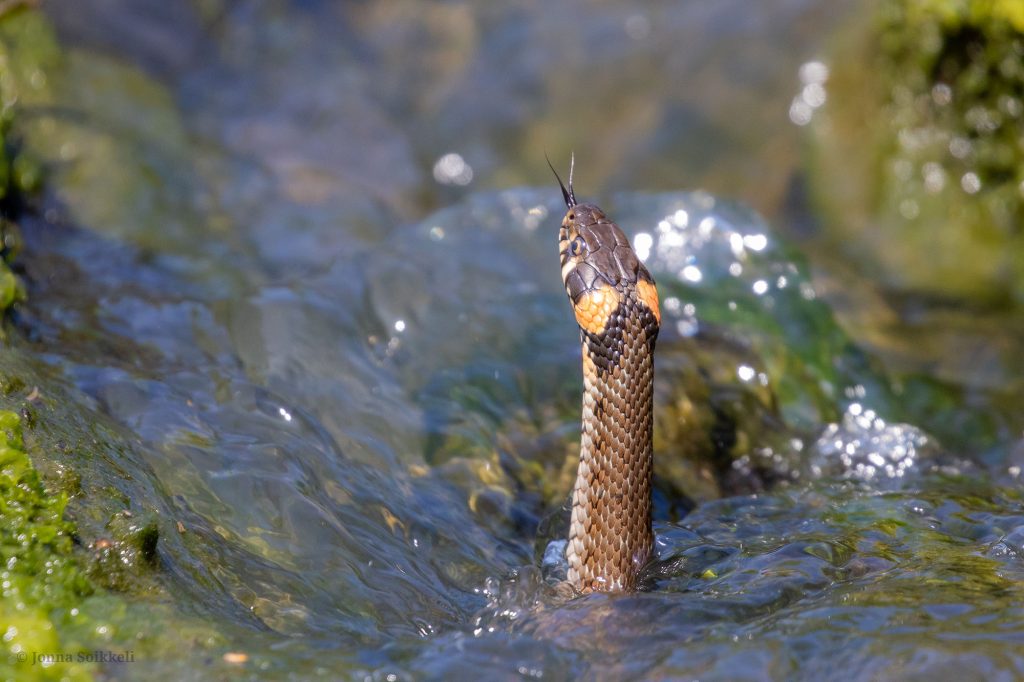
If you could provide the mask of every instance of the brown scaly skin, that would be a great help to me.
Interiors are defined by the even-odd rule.
[[[562,277],[581,332],[584,382],[580,463],[573,492],[569,540],[566,551],[569,583],[580,592],[634,590],[639,569],[653,556],[653,533],[651,523],[651,484],[653,468],[653,354],[661,316],[654,281],[633,250],[623,232],[594,205],[577,203],[570,187],[563,190],[568,208],[559,231]]]

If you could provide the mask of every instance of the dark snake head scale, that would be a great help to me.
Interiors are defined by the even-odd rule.
[[[562,281],[581,326],[586,331],[597,323],[605,323],[610,320],[593,320],[594,324],[585,325],[580,318],[580,309],[591,295],[610,287],[621,292],[633,293],[652,310],[660,322],[660,313],[653,278],[638,257],[624,232],[596,205],[577,202],[572,184],[574,164],[574,157],[571,161],[568,188],[562,181],[549,161],[548,163],[558,182],[567,206],[559,231],[559,249]]]
[[[616,287],[621,284],[634,286],[641,280],[653,285],[653,280],[645,266],[641,263],[628,239],[619,227],[606,216],[600,208],[592,204],[576,204],[568,209],[563,219],[559,232],[559,245],[562,280],[573,306],[578,304],[583,295],[605,285]]]

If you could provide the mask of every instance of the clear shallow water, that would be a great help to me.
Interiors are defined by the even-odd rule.
[[[272,674],[295,668],[301,676],[360,672],[432,677],[471,674],[570,676],[819,677],[845,659],[857,679],[928,672],[972,660],[971,671],[1020,675],[1022,661],[1012,653],[1024,625],[1016,608],[1022,512],[1019,492],[990,484],[982,472],[943,460],[917,429],[865,421],[878,378],[788,357],[787,337],[809,324],[835,329],[799,267],[784,258],[767,227],[748,212],[705,195],[625,195],[614,201],[615,213],[634,235],[651,234],[649,260],[667,302],[675,292],[699,306],[695,314],[666,304],[666,339],[659,349],[659,391],[670,398],[681,389],[668,378],[716,347],[699,329],[714,326],[749,339],[745,358],[704,389],[718,402],[775,387],[778,365],[830,396],[816,404],[796,387],[776,404],[761,406],[773,428],[735,427],[757,441],[744,463],[795,481],[771,493],[703,502],[676,523],[661,510],[657,528],[660,562],[649,594],[568,600],[541,579],[537,546],[538,525],[566,494],[559,477],[575,449],[578,343],[555,272],[525,281],[519,275],[553,259],[553,240],[544,228],[558,207],[545,190],[481,194],[392,235],[390,246],[293,280],[268,283],[233,303],[206,299],[166,262],[84,233],[39,224],[25,230],[34,302],[20,322],[37,335],[31,348],[67,378],[71,399],[118,425],[145,481],[120,482],[136,508],[154,509],[168,526],[181,520],[188,532],[162,539],[160,589],[178,612],[205,620]],[[814,443],[800,427],[846,404],[848,416]],[[699,311],[725,293],[735,305],[736,320],[704,321]],[[835,359],[851,353],[835,330],[804,341]],[[661,504],[672,487],[672,442],[658,442]],[[864,474],[875,456],[898,462],[898,472]],[[93,272],[100,253],[132,283]],[[766,332],[750,322],[764,313],[792,322]],[[785,272],[792,286],[763,288],[764,272]],[[677,257],[706,275],[673,277]],[[33,279],[36,268],[69,276]],[[465,281],[479,267],[488,275]]]
[[[990,385],[966,403],[905,385],[840,329],[804,263],[756,213],[707,192],[598,192],[604,188],[708,185],[778,213],[797,144],[786,115],[796,68],[831,22],[832,2],[725,3],[651,9],[645,41],[633,8],[478,11],[452,6],[425,23],[401,3],[341,11],[326,3],[274,4],[240,2],[165,17],[119,8],[121,44],[112,45],[69,13],[58,20],[70,42],[95,50],[71,54],[67,89],[90,130],[62,155],[142,181],[118,186],[57,172],[45,217],[26,217],[24,264],[31,298],[19,313],[12,351],[59,415],[39,427],[67,445],[69,465],[80,472],[84,495],[70,507],[87,538],[102,535],[107,519],[89,506],[108,497],[160,520],[159,569],[145,578],[160,619],[118,628],[112,642],[169,640],[161,627],[205,628],[180,651],[149,650],[147,670],[179,678],[239,673],[220,659],[222,651],[247,651],[246,673],[272,677],[630,677],[763,678],[1019,677],[1021,502],[1010,467],[1019,418],[986,404]],[[657,524],[660,559],[649,593],[567,600],[541,578],[541,554],[558,530],[576,456],[580,381],[578,339],[557,273],[554,230],[560,211],[554,189],[486,190],[544,180],[541,151],[564,148],[580,149],[579,192],[596,198],[627,230],[657,277],[667,322],[658,349]],[[575,111],[576,88],[600,88],[589,54],[628,57],[619,84],[663,57],[653,119],[636,96],[584,127],[599,146],[552,126],[542,110]],[[456,148],[476,172],[469,186],[437,183],[433,162]],[[663,85],[677,66],[703,94],[695,103]],[[766,124],[710,123],[744,102]],[[992,428],[950,429],[949,413],[994,422]],[[412,45],[425,56],[414,66],[397,54]],[[551,36],[564,13],[579,30]],[[191,39],[160,43],[171,29]],[[1013,377],[992,391],[1012,395]],[[509,80],[494,76],[513,62]]]

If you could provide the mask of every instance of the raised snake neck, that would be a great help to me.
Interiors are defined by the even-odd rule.
[[[653,556],[653,533],[651,523],[651,485],[653,469],[653,353],[661,319],[655,283],[619,227],[594,205],[575,203],[570,177],[569,189],[562,188],[568,208],[559,233],[563,281],[581,331],[584,384],[580,462],[573,491],[570,530],[566,551],[569,583],[580,592],[633,590],[641,567]]]

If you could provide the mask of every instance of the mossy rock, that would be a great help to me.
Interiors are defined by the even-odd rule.
[[[0,620],[4,625],[3,641],[4,657],[0,659],[0,675],[5,679],[57,679],[49,668],[29,660],[34,654],[63,652],[52,613],[55,609],[72,607],[93,592],[93,587],[81,569],[73,553],[74,526],[64,518],[67,495],[46,490],[23,445],[20,416],[10,411],[0,411],[0,549],[4,566],[0,574]],[[91,679],[91,666],[72,666],[61,671],[69,680]]]
[[[187,249],[197,240],[189,238],[209,230],[212,211],[203,183],[197,181],[195,155],[171,92],[134,66],[85,50],[62,50],[52,27],[39,11],[17,11],[0,19],[0,134],[4,142],[0,165],[0,200],[6,194],[44,192],[51,207],[60,209],[71,222],[159,250]]]
[[[832,60],[833,68],[827,84],[828,100],[812,121],[811,181],[824,218],[826,238],[869,270],[876,271],[885,285],[899,290],[992,303],[1024,299],[1024,139],[1019,132],[1024,121],[1024,5],[1016,0],[883,0],[874,14],[847,33]]]
[[[61,56],[48,23],[38,11],[16,10],[0,17],[0,200],[9,201],[14,194],[38,191],[42,178],[41,165],[36,157],[23,151],[23,140],[17,128],[17,123],[24,120],[25,112],[52,104],[50,76]]]

